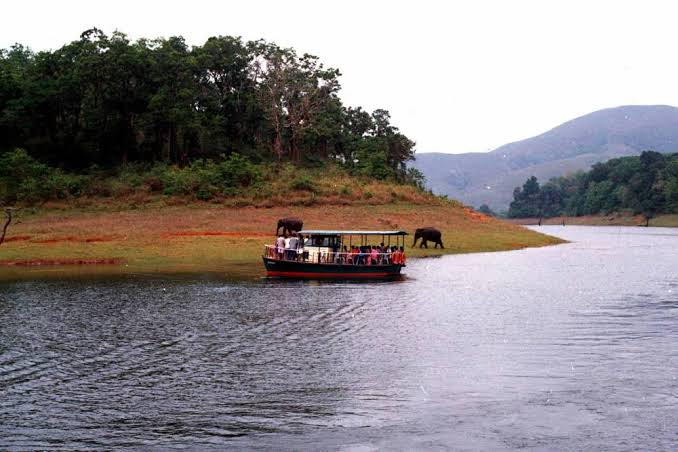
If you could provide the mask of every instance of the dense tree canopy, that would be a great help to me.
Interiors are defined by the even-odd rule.
[[[79,39],[53,51],[34,52],[18,44],[0,52],[0,154],[21,147],[38,161],[70,171],[87,169],[94,165],[105,168],[133,162],[162,162],[184,165],[198,159],[222,160],[236,153],[253,162],[285,161],[305,165],[339,162],[353,172],[379,178],[419,182],[422,174],[406,168],[406,161],[414,159],[414,143],[391,124],[389,113],[383,109],[370,113],[343,105],[339,97],[339,70],[323,66],[317,57],[263,41],[245,42],[236,37],[222,36],[209,38],[202,46],[190,47],[182,37],[130,40],[122,33],[107,35],[95,28],[82,33]]]
[[[513,200],[508,213],[509,217],[549,217],[561,215],[577,216],[629,210],[636,214],[642,214],[649,219],[660,213],[678,213],[678,154],[662,154],[651,151],[645,151],[639,156],[618,158],[595,164],[588,173],[580,172],[570,176],[553,178],[541,187],[534,176],[528,179],[522,187],[516,187]]]

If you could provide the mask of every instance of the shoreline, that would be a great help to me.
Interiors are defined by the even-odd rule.
[[[645,227],[645,218],[641,215],[613,214],[607,215],[590,215],[577,217],[561,216],[542,219],[542,225],[558,225],[603,226],[616,226]],[[678,214],[666,214],[650,219],[649,227],[678,227]],[[537,226],[539,222],[539,218],[515,218],[511,219],[505,219],[505,221],[515,225],[530,226]]]
[[[46,272],[65,275],[69,268],[80,274],[82,268],[97,268],[93,273],[114,275],[131,274],[214,273],[226,275],[256,275],[255,269],[264,274],[260,259],[264,245],[272,243],[278,217],[294,216],[302,218],[307,229],[362,229],[367,230],[402,229],[412,233],[417,227],[434,226],[442,231],[446,249],[410,248],[412,237],[408,238],[406,251],[409,258],[476,252],[505,251],[558,244],[565,241],[523,227],[480,214],[466,207],[442,201],[434,205],[403,203],[339,206],[278,207],[270,208],[244,207],[228,207],[205,203],[186,206],[149,207],[118,210],[39,209],[23,216],[10,226],[5,243],[0,246],[0,280],[14,279]]]

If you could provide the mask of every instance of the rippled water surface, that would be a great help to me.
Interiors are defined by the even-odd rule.
[[[567,245],[505,253],[461,255],[410,262],[406,281],[383,283],[289,282],[258,279],[242,282],[163,277],[0,283],[0,449],[95,448],[233,448],[353,450],[454,448],[463,450],[552,449],[676,450],[678,443],[678,230],[644,228],[551,227],[539,229],[574,242]]]

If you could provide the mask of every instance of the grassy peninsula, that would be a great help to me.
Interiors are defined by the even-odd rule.
[[[403,229],[411,231],[423,225],[434,225],[442,230],[446,250],[407,248],[410,257],[472,252],[497,251],[555,244],[562,241],[478,213],[457,203],[417,193],[416,199],[382,202],[379,198],[312,205],[290,205],[282,207],[238,207],[179,199],[150,199],[148,204],[131,209],[124,202],[114,200],[85,207],[75,207],[54,203],[31,212],[25,211],[0,248],[0,275],[8,278],[56,274],[83,270],[55,270],[50,267],[23,264],[110,262],[115,264],[94,266],[99,273],[194,273],[215,272],[230,276],[263,274],[260,259],[263,245],[272,242],[277,218],[289,215],[300,216],[308,227],[359,229]]]

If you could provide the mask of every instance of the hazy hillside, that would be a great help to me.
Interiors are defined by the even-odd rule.
[[[594,163],[617,157],[640,154],[644,150],[652,149],[661,152],[678,152],[678,108],[667,106],[623,106],[597,111],[572,120],[538,136],[502,146],[489,153],[446,154],[442,153],[417,153],[415,165],[425,174],[429,186],[437,193],[445,194],[477,207],[484,202],[496,210],[506,210],[511,200],[514,187],[521,185],[529,176],[536,175],[542,182],[553,176],[564,175],[579,170],[586,170]]]

